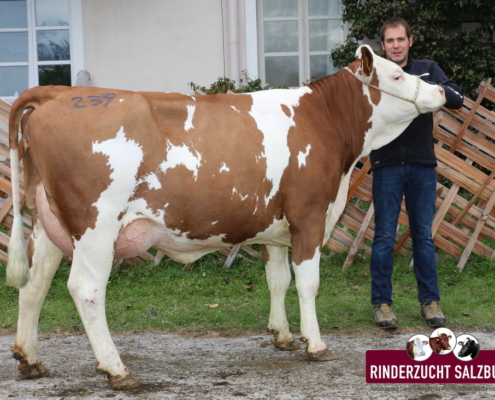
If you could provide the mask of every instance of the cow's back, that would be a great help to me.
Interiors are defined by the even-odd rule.
[[[315,127],[315,110],[300,105],[300,100],[309,90],[232,95],[191,96],[178,94],[144,93],[95,88],[69,88],[57,91],[54,98],[37,107],[29,117],[25,129],[27,180],[33,183],[43,182],[51,211],[70,236],[77,239],[90,227],[94,227],[101,212],[95,205],[105,192],[120,197],[114,207],[120,207],[121,218],[128,222],[136,218],[149,218],[193,240],[205,240],[214,236],[231,245],[249,240],[285,244],[290,244],[286,216],[298,213],[304,218],[305,203],[310,201],[323,218],[330,201],[334,201],[342,174],[341,151],[336,151],[332,159],[326,155],[329,127],[326,123],[327,137]],[[35,188],[27,188],[33,199]],[[300,202],[303,210],[296,210]]]

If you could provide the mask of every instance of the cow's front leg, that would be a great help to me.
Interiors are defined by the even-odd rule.
[[[18,326],[15,344],[13,350],[13,357],[20,362],[18,368],[24,379],[35,379],[45,377],[50,375],[49,371],[43,365],[38,356],[38,324],[41,308],[53,278],[62,258],[63,254],[50,240],[38,220],[32,233],[30,246],[33,251],[32,255],[29,281],[19,292],[19,311]]]
[[[291,278],[290,269],[288,259],[288,247],[263,246],[262,253],[266,271],[267,280],[271,298],[270,309],[270,314],[268,326],[268,331],[273,334],[271,341],[274,346],[282,350],[296,350],[300,349],[299,343],[295,341],[289,329],[289,325],[286,317],[285,306],[285,296],[290,284]]]
[[[97,371],[106,374],[108,378],[108,382],[113,389],[127,389],[134,388],[140,385],[139,381],[133,378],[130,372],[121,360],[108,328],[105,312],[105,303],[106,287],[112,266],[113,256],[113,240],[106,236],[86,234],[75,246],[74,257],[68,284],[69,290],[78,310],[97,360]]]
[[[320,249],[318,245],[312,258],[298,262],[298,256],[294,257],[293,264],[300,306],[301,322],[301,332],[303,340],[307,341],[306,352],[312,361],[327,361],[335,359],[335,358],[321,338],[316,313],[315,300],[319,286],[319,273]]]

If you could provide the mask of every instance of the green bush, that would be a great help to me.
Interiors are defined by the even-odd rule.
[[[217,81],[211,84],[209,89],[203,86],[198,85],[192,82],[188,83],[188,84],[194,91],[199,90],[207,94],[226,93],[229,89],[235,93],[246,93],[258,91],[263,89],[261,85],[261,80],[259,79],[252,80],[249,77],[246,70],[242,71],[244,78],[240,80],[241,86],[238,88],[235,87],[235,81],[230,79],[226,77],[219,77]]]

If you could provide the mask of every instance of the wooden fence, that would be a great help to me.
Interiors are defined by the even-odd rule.
[[[463,107],[458,110],[442,109],[435,114],[434,121],[435,150],[438,159],[437,210],[433,224],[434,242],[438,249],[459,259],[458,268],[462,271],[471,253],[490,258],[495,257],[495,180],[495,114],[480,105],[482,100],[495,103],[495,90],[488,81],[481,83],[477,91],[478,95],[476,102],[466,98]],[[347,205],[326,246],[333,251],[348,253],[343,269],[349,268],[358,254],[369,255],[374,232],[373,207],[371,190],[372,180],[368,159],[364,158],[353,171]],[[0,222],[6,233],[0,232],[0,261],[8,260],[6,249],[12,224],[12,190],[10,180],[10,167],[8,147],[8,117],[11,106],[0,100],[0,159],[0,209]],[[395,252],[406,255],[412,251],[407,214],[403,203],[397,230]],[[230,252],[221,252],[228,257],[225,266],[229,267],[235,258],[242,255],[255,257],[258,253],[248,246],[234,246]],[[161,251],[142,254],[139,259],[153,260],[158,264],[164,256]],[[31,217],[24,213],[25,223],[24,233],[27,238],[31,231]],[[24,178],[21,174],[21,187]]]

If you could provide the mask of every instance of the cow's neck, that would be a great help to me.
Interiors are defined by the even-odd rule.
[[[372,121],[373,109],[368,96],[364,93],[362,84],[345,71],[340,71],[337,73],[312,83],[310,87],[313,91],[312,95],[318,102],[314,104],[315,108],[323,108],[325,112],[320,113],[322,133],[344,145],[347,156],[343,162],[344,171],[348,171],[361,156],[366,145],[365,141],[372,127]],[[328,146],[334,151],[335,142],[328,141]]]

